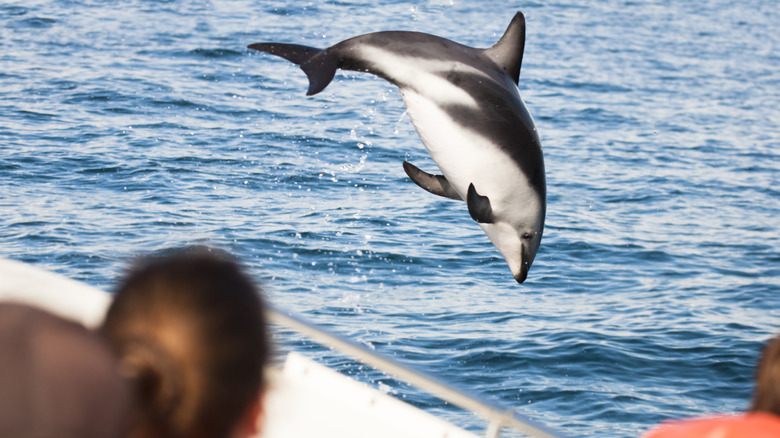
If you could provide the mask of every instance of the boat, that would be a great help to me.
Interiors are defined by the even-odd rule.
[[[265,414],[262,430],[256,438],[336,437],[343,438],[418,438],[475,438],[480,436],[397,398],[380,389],[358,381],[311,359],[299,352],[292,351],[267,373],[270,377],[264,406]],[[521,415],[510,407],[488,400],[417,370],[412,366],[382,355],[358,343],[318,326],[299,315],[269,305],[266,319],[279,328],[293,331],[315,342],[429,393],[445,402],[469,411],[485,420],[487,425],[481,436],[492,438],[503,436],[521,436],[552,438],[565,436],[532,419]],[[17,302],[36,306],[55,314],[77,321],[90,328],[99,326],[111,301],[109,293],[83,283],[28,264],[0,257],[0,302]]]

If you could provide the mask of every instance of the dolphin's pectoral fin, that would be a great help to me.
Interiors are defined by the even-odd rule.
[[[461,198],[444,176],[430,174],[425,172],[405,160],[403,163],[403,167],[406,173],[412,181],[425,190],[433,194],[452,199],[458,200],[462,200]]]
[[[479,223],[493,223],[494,220],[492,208],[488,197],[479,195],[472,182],[469,186],[467,194],[467,204],[469,213],[474,220]]]
[[[339,59],[329,51],[301,45],[276,43],[256,43],[248,46],[248,48],[264,52],[278,56],[288,60],[300,66],[307,76],[309,80],[309,88],[307,92],[309,96],[316,94],[323,90],[332,80],[336,71],[339,67]]]
[[[520,12],[517,12],[501,39],[492,47],[484,50],[484,53],[500,67],[517,83],[519,79],[520,72],[524,50],[526,27],[524,15]]]

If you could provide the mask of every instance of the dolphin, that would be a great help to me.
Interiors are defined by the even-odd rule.
[[[524,282],[541,243],[546,209],[546,186],[542,148],[534,122],[519,93],[518,84],[525,43],[525,17],[518,12],[499,41],[488,49],[473,48],[430,34],[402,31],[386,31],[355,36],[323,50],[301,45],[270,42],[251,44],[248,48],[279,56],[300,66],[310,80],[307,95],[316,95],[331,82],[337,69],[372,73],[398,86],[412,122],[424,144],[442,174],[430,174],[405,161],[404,170],[413,182],[433,194],[466,202],[469,214],[480,226],[505,259],[518,283]]]

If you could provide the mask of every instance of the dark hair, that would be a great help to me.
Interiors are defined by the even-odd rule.
[[[759,412],[765,412],[780,416],[780,336],[775,336],[765,347],[757,369],[756,381],[756,385],[750,411]]]
[[[104,339],[77,323],[24,304],[0,303],[0,436],[20,438],[50,437],[73,438],[118,438],[126,436],[131,403],[130,388],[118,372],[116,358]]]
[[[224,253],[205,247],[192,247],[168,251],[142,260],[135,265],[121,282],[106,316],[102,331],[119,353],[124,372],[134,380],[139,400],[139,428],[161,437],[227,437],[261,392],[263,384],[263,368],[270,353],[260,291],[234,260]]]

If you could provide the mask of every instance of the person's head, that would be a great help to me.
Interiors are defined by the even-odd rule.
[[[126,381],[118,374],[116,357],[102,338],[79,324],[27,305],[6,303],[0,303],[0,436],[22,438],[52,437],[89,438],[116,438],[126,436],[130,409],[130,391]]]
[[[757,369],[756,384],[750,411],[757,412],[765,412],[780,416],[780,336],[775,336],[765,347]]]
[[[247,436],[256,433],[263,382],[263,368],[270,353],[263,313],[263,303],[259,290],[233,259],[222,253],[202,246],[169,251],[143,259],[134,266],[120,283],[101,330],[119,353],[122,369],[136,384],[138,404],[138,419],[135,423],[134,436],[174,437],[206,437],[213,438]]]

